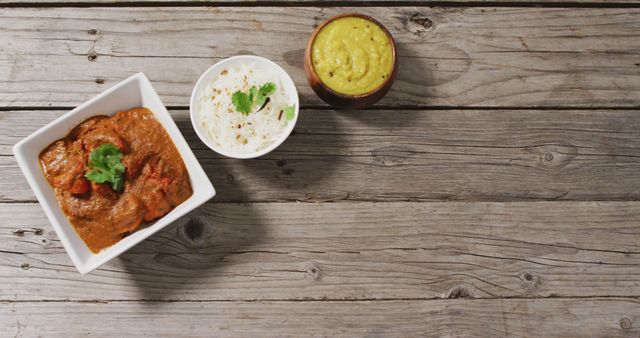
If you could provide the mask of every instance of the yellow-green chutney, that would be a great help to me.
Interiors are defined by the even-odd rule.
[[[378,24],[360,17],[342,17],[330,22],[318,32],[312,46],[312,62],[315,72],[323,83],[334,91],[343,94],[356,96],[368,93],[382,85],[391,74],[393,67],[394,59],[392,43],[387,35]]]

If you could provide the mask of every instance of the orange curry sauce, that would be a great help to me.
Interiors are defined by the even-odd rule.
[[[83,122],[72,130],[66,137],[52,143],[39,156],[42,170],[50,185],[54,188],[58,202],[70,222],[92,252],[96,253],[116,243],[121,239],[139,228],[143,222],[151,221],[163,216],[192,195],[192,189],[184,162],[166,131],[147,108],[136,108],[128,111],[119,112],[113,116],[95,116]],[[114,192],[109,183],[98,184],[87,180],[84,175],[88,170],[88,157],[92,150],[105,143],[115,144],[123,154],[122,162],[126,167],[124,189],[121,193]]]

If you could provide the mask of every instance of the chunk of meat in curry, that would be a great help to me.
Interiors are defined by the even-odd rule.
[[[144,108],[138,108],[127,111],[120,112],[111,117],[105,116],[96,116],[85,121],[72,130],[66,137],[51,144],[40,155],[41,167],[46,178],[55,191],[59,203],[70,222],[92,252],[96,253],[114,244],[128,234],[138,229],[143,222],[148,222],[163,216],[192,195],[192,189],[184,162],[172,141],[164,129],[149,110]],[[108,183],[98,184],[87,180],[84,175],[88,170],[88,157],[92,150],[105,143],[114,144],[123,153],[122,162],[126,168],[124,189],[122,193],[115,192]]]

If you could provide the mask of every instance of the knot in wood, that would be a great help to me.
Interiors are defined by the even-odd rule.
[[[86,32],[90,35],[96,35],[98,34],[98,30],[96,29],[91,29]]]
[[[416,12],[409,17],[405,25],[407,29],[417,35],[421,35],[424,32],[429,31],[433,29],[433,21],[429,18],[420,13]]]
[[[35,235],[42,235],[43,233],[43,229],[39,228],[25,228],[27,229],[22,229],[14,230],[13,233],[14,235],[19,236],[24,236],[26,232],[27,233],[32,233]]]
[[[523,278],[527,281],[533,281],[533,277],[530,273],[526,272],[523,274]]]
[[[471,298],[472,296],[471,294],[466,287],[462,286],[456,286],[450,291],[448,296],[446,297],[451,299],[464,298]]]
[[[187,219],[183,226],[179,227],[179,232],[181,236],[184,240],[186,246],[191,247],[200,247],[206,244],[208,239],[213,236],[213,227],[205,221],[204,217],[193,215]]]
[[[95,84],[96,83],[101,85],[105,83],[105,80],[102,78],[98,78],[95,80]]]
[[[321,278],[322,274],[320,267],[315,263],[311,263],[307,268],[306,270],[307,274],[313,278],[314,280],[318,280]]]
[[[96,60],[98,56],[98,54],[93,51],[91,51],[90,53],[89,51],[88,57],[87,55],[89,61],[93,61],[92,62]]]
[[[42,246],[46,248],[46,247],[50,247],[52,244],[52,242],[45,238],[42,238],[41,243],[42,241]]]
[[[630,330],[632,327],[632,322],[628,317],[624,317],[620,319],[620,327],[625,330]]]
[[[393,166],[400,165],[406,163],[409,157],[410,156],[415,153],[412,149],[404,146],[399,146],[394,145],[382,147],[372,150],[371,154],[372,154],[374,158],[374,162],[380,165],[385,166]]]
[[[528,151],[536,156],[536,161],[539,167],[550,170],[559,169],[568,165],[578,154],[578,149],[573,145],[564,141],[560,141],[550,144],[538,145],[528,148]]]
[[[522,287],[524,292],[529,293],[534,293],[539,288],[543,281],[540,278],[540,277],[528,272],[523,272],[518,276],[522,281]]]

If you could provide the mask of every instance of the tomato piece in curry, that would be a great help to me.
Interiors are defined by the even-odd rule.
[[[180,154],[162,125],[156,120],[152,112],[145,108],[136,108],[128,111],[119,112],[112,116],[96,116],[84,121],[76,127],[64,138],[56,141],[43,150],[39,157],[42,170],[50,185],[54,188],[57,199],[66,216],[77,232],[92,252],[96,253],[116,243],[127,235],[137,230],[143,223],[162,217],[193,194],[187,170]],[[89,155],[92,150],[107,142],[114,145],[122,152],[122,162],[126,167],[124,175],[124,190],[116,193],[108,183],[99,184],[86,179],[84,174],[89,171]]]

